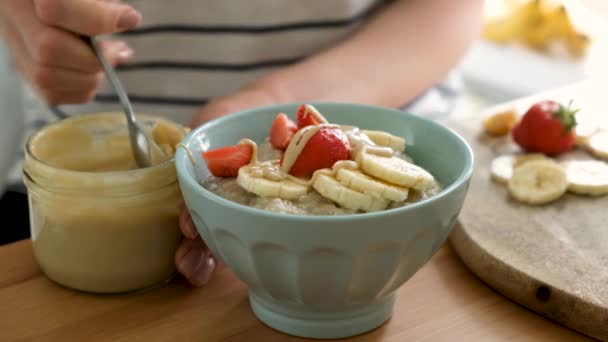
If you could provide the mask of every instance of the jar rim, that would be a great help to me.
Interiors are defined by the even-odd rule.
[[[34,160],[46,166],[54,169],[77,174],[94,174],[98,175],[103,174],[109,175],[114,174],[122,174],[144,170],[152,170],[156,168],[166,167],[167,164],[171,164],[175,162],[175,156],[161,163],[144,168],[140,168],[116,171],[99,171],[95,172],[89,171],[82,171],[60,168],[49,164],[41,160],[31,152],[31,141],[44,131],[53,127],[58,126],[66,122],[84,120],[93,116],[117,116],[122,114],[118,112],[96,112],[94,113],[87,113],[57,121],[38,129],[31,134],[26,141],[25,148],[25,152]],[[150,119],[169,121],[162,118],[144,114],[137,114],[143,118],[152,118]]]
[[[85,175],[102,175],[109,176],[115,174],[125,175],[131,173],[141,172],[144,170],[151,170],[160,169],[166,167],[166,166],[175,162],[175,156],[161,163],[147,167],[143,168],[138,168],[126,170],[100,171],[82,171],[63,168],[57,167],[45,162],[37,157],[31,152],[30,147],[30,141],[45,128],[43,128],[34,132],[27,140],[25,147],[25,152],[27,156],[31,157],[34,161],[52,169],[57,170],[62,172]]]
[[[124,114],[117,112],[105,112],[101,113],[89,113],[76,116],[61,120],[41,128],[35,131],[27,138],[25,146],[25,160],[23,168],[23,173],[35,184],[45,186],[49,185],[53,188],[65,190],[76,188],[68,186],[72,183],[65,180],[61,186],[53,186],[51,179],[48,175],[60,175],[66,178],[88,179],[84,187],[93,189],[119,187],[128,187],[139,181],[143,181],[146,175],[156,181],[153,189],[157,189],[174,184],[177,180],[177,175],[175,169],[175,156],[158,164],[143,168],[137,168],[125,170],[93,171],[83,171],[66,168],[58,167],[47,162],[41,159],[32,152],[33,141],[40,136],[41,133],[70,121],[89,120],[94,117],[113,117]],[[144,114],[137,114],[143,119],[151,119],[157,121],[162,120],[179,127],[176,123],[167,120],[160,117]],[[31,169],[39,168],[41,170],[34,172],[27,172]],[[103,183],[103,185],[94,185],[95,181]],[[113,181],[106,181],[109,179]]]

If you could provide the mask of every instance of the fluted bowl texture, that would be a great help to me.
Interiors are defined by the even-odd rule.
[[[269,326],[289,334],[313,338],[337,338],[355,335],[374,329],[391,317],[396,291],[424,265],[446,240],[455,223],[464,201],[472,173],[473,157],[471,149],[462,138],[447,128],[432,121],[396,110],[363,105],[339,103],[314,103],[318,110],[332,123],[358,126],[362,129],[381,130],[406,138],[406,153],[414,158],[415,162],[432,173],[443,186],[442,192],[431,198],[406,207],[365,214],[333,216],[311,216],[280,214],[248,207],[224,199],[198,185],[197,178],[210,176],[199,152],[238,143],[241,138],[249,138],[261,144],[268,135],[270,126],[277,113],[284,112],[293,119],[299,104],[292,104],[262,107],[229,115],[208,123],[192,131],[182,142],[194,155],[197,164],[193,166],[184,148],[179,148],[176,157],[178,176],[185,202],[201,235],[214,254],[223,262],[248,286],[250,303],[256,316]]]

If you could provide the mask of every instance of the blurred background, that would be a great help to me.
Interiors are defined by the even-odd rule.
[[[485,0],[484,26],[479,40],[472,48],[464,59],[460,69],[468,92],[479,97],[487,102],[500,102],[568,84],[589,77],[605,77],[607,73],[608,41],[608,0]]]
[[[3,194],[6,177],[12,170],[14,161],[21,154],[20,145],[23,136],[24,115],[23,117],[21,82],[13,67],[10,62],[9,54],[5,47],[0,39],[0,195]]]
[[[480,38],[472,47],[455,72],[459,88],[463,90],[454,114],[461,115],[480,113],[486,108],[492,105],[578,81],[590,77],[608,79],[608,0],[542,0],[487,0],[485,4],[484,25]],[[21,153],[23,114],[28,109],[24,107],[24,96],[18,76],[12,68],[7,51],[0,40],[0,194],[3,193],[6,176],[9,172],[18,172],[13,166],[13,162]],[[426,101],[441,101],[440,97],[429,96]]]

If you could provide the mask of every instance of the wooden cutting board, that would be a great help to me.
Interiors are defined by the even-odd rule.
[[[494,158],[502,153],[518,150],[509,138],[491,138],[482,133],[481,126],[482,114],[448,124],[467,139],[475,153],[475,169],[468,196],[460,216],[461,226],[457,226],[451,237],[451,243],[465,264],[485,282],[509,298],[557,322],[595,338],[608,341],[608,196],[594,198],[568,194],[552,204],[534,207],[516,202],[510,198],[505,186],[491,181],[489,165]],[[608,94],[590,81],[577,85],[492,108],[489,112],[494,112],[515,106],[522,114],[533,101],[545,98],[555,99],[566,103],[572,98],[581,110],[579,120],[584,124],[605,120],[608,115],[608,109],[601,103]],[[575,159],[591,159],[588,153],[578,150],[562,158]]]

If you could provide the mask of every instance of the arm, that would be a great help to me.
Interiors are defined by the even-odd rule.
[[[355,102],[392,107],[404,105],[445,76],[450,69],[459,61],[473,39],[477,36],[480,25],[482,0],[397,0],[379,12],[376,16],[349,39],[300,63],[274,72],[248,86],[241,92],[222,100],[206,109],[193,121],[196,125],[225,113],[248,107],[273,103],[318,100]]]

